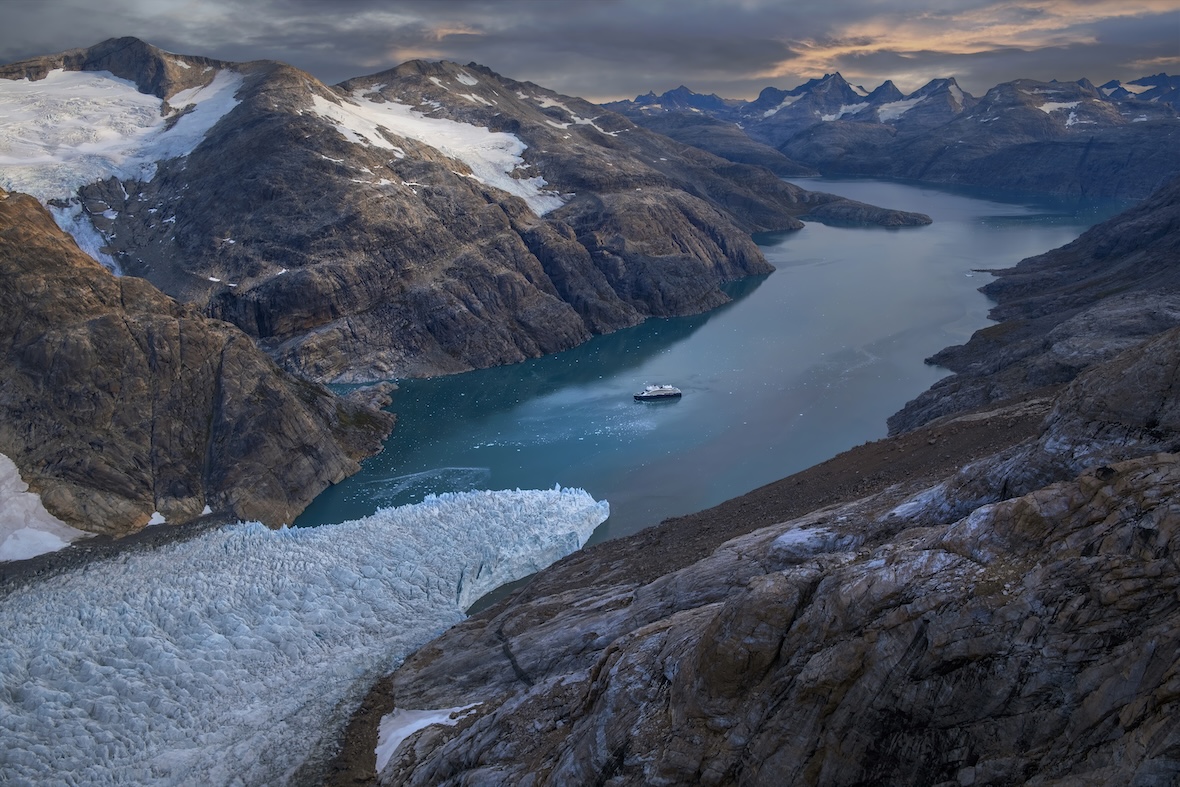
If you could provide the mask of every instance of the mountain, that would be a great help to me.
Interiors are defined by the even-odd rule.
[[[743,149],[731,139],[738,133],[778,151],[797,167],[809,167],[825,175],[873,175],[931,182],[958,183],[1036,193],[1143,198],[1180,170],[1176,124],[1177,79],[1163,74],[1126,83],[1111,82],[1098,89],[1086,79],[1073,82],[1019,80],[995,86],[979,99],[963,91],[953,79],[935,79],[906,97],[887,81],[870,93],[850,85],[840,74],[830,74],[790,90],[765,88],[756,100],[708,111],[717,130],[684,119],[689,114],[673,108],[661,112],[641,111],[625,102],[612,105],[639,124],[666,129],[680,140],[725,156]],[[678,125],[693,129],[692,133],[675,132]]]
[[[607,108],[614,110],[616,105],[623,109],[637,109],[644,112],[681,111],[715,112],[723,111],[741,103],[737,101],[724,99],[714,94],[705,95],[697,93],[682,85],[675,89],[667,91],[657,96],[654,92],[639,96],[632,102],[609,102],[602,105]]]
[[[388,413],[338,396],[282,371],[240,330],[173,301],[142,278],[114,276],[78,248],[34,197],[0,191],[0,270],[7,285],[0,292],[0,343],[5,361],[0,397],[0,453],[12,459],[52,515],[85,531],[121,536],[141,529],[160,514],[168,524],[183,524],[208,513],[277,525],[290,522],[321,490],[358,470],[360,460],[378,452],[394,421]]]
[[[363,751],[370,778],[379,717],[391,709],[439,709],[433,727],[387,729],[380,783],[681,784],[1172,784],[1180,770],[1180,736],[1174,723],[1180,621],[1177,500],[1180,438],[1180,328],[1150,307],[1139,329],[1074,332],[1089,361],[1068,385],[1018,390],[867,445],[712,509],[578,552],[542,572],[514,595],[449,630],[380,683],[350,729],[337,784],[365,776],[346,754]],[[1000,368],[1027,349],[1003,344],[1005,334],[1019,335],[1030,310],[1074,322],[1082,305],[1142,298],[1169,281],[1180,184],[1172,183],[1142,206],[1113,219],[1062,250],[1019,266],[996,283],[1025,300],[1009,300],[1015,317],[990,329],[990,368]]]
[[[1123,84],[1118,80],[1112,80],[1102,85],[1100,89],[1108,96],[1115,100],[1165,104],[1180,110],[1180,76],[1171,76],[1165,73],[1155,75],[1141,78]]]
[[[654,134],[587,102],[506,78],[479,66],[416,61],[330,88],[290,66],[275,62],[229,63],[163,52],[135,39],[115,39],[92,47],[0,67],[0,100],[8,103],[7,145],[33,163],[2,166],[0,175],[49,204],[61,222],[118,271],[148,279],[166,293],[240,327],[283,366],[311,380],[352,382],[457,372],[540,356],[655,316],[696,313],[726,302],[722,282],[772,270],[750,237],[752,231],[798,228],[798,217],[840,197],[812,195],[758,168],[736,164]],[[927,222],[926,217],[858,206],[846,211],[886,225]],[[46,116],[74,118],[51,128],[40,125]]]

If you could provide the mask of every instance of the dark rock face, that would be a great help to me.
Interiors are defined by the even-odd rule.
[[[399,748],[378,780],[386,784],[1078,784],[1173,784],[1180,773],[1180,732],[1175,725],[1180,574],[1175,550],[1180,469],[1180,326],[1166,316],[1136,314],[1130,303],[1165,297],[1177,234],[1175,193],[1167,190],[1068,246],[1011,270],[996,283],[1022,296],[997,307],[1052,321],[1058,357],[1078,361],[1070,383],[1036,389],[1022,381],[997,403],[1007,366],[1034,354],[983,353],[973,383],[995,386],[973,412],[961,401],[939,420],[861,448],[709,512],[666,522],[623,543],[604,544],[569,557],[543,572],[517,594],[456,627],[406,660],[384,685],[398,708],[446,708],[481,703],[452,727],[428,727]],[[828,475],[842,475],[850,485],[842,496],[793,507]],[[742,534],[695,554],[690,542],[720,540],[714,519]],[[776,505],[793,512],[779,520],[766,518]],[[660,545],[677,546],[668,569]],[[1116,296],[1106,291],[1116,281],[1127,284]]]
[[[392,426],[391,415],[332,395],[324,389],[285,374],[238,329],[174,302],[141,278],[113,276],[77,248],[33,197],[0,192],[0,263],[8,286],[0,294],[0,338],[6,363],[0,398],[0,452],[12,458],[50,512],[78,528],[119,536],[143,527],[154,510],[164,514],[169,524],[180,524],[200,516],[205,506],[219,514],[277,524],[290,521],[323,489],[359,469],[359,460],[377,452]]]
[[[998,304],[989,315],[1002,322],[976,332],[966,345],[946,348],[928,360],[957,373],[940,381],[889,420],[891,432],[905,431],[937,417],[1019,395],[1039,387],[1067,382],[1083,370],[1180,323],[1180,207],[1180,177],[1137,206],[1093,228],[1067,246],[1027,260],[1012,268],[993,271],[998,278],[981,289]]]
[[[409,659],[393,677],[391,689],[399,707],[432,708],[484,703],[454,727],[428,727],[396,755],[380,781],[390,784],[592,783],[633,784],[850,784],[1171,783],[1180,769],[1180,740],[1175,729],[1178,565],[1175,558],[1177,455],[1152,453],[1175,441],[1177,334],[1091,370],[1061,395],[1039,439],[1029,440],[925,489],[906,483],[735,538],[701,561],[640,584],[588,578],[618,576],[619,553],[597,568],[591,555],[569,559],[543,573],[519,604],[509,602],[460,625]],[[984,492],[969,479],[1005,476],[1016,465],[1035,488]],[[1084,444],[1087,469],[1076,475],[1077,446]],[[1137,382],[1113,391],[1108,382],[1133,376]],[[1002,422],[1007,410],[970,415]],[[1144,426],[1143,412],[1163,414],[1153,426]]]
[[[167,294],[241,327],[282,366],[315,380],[362,381],[451,373],[523,360],[575,346],[594,335],[634,325],[647,317],[694,313],[723,303],[722,282],[772,270],[749,236],[754,231],[797,228],[808,194],[758,167],[738,165],[649,132],[592,104],[502,77],[476,65],[415,62],[329,88],[296,69],[273,62],[230,64],[166,54],[132,39],[118,39],[92,48],[7,66],[0,76],[37,78],[51,67],[109,69],[166,100],[200,76],[206,83],[226,68],[242,77],[236,104],[186,157],[161,162],[150,182],[108,180],[81,188],[79,202],[123,271],[149,279]],[[855,209],[867,221],[925,223],[926,217]],[[487,145],[478,162],[469,155],[477,145]],[[398,118],[380,111],[397,106]]]

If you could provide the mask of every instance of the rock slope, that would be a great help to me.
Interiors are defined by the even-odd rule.
[[[474,616],[407,660],[381,688],[397,708],[442,709],[473,706],[451,726],[427,726],[396,749],[378,780],[385,784],[1096,784],[1173,784],[1180,773],[1180,731],[1177,727],[1180,563],[1175,552],[1180,472],[1180,326],[1101,352],[1071,382],[952,415],[874,444],[724,505],[573,556],[543,572],[515,597]],[[1142,251],[1173,233],[1156,204],[1119,219],[1147,241],[1109,246],[1105,264],[1146,262]],[[1079,255],[1057,272],[1077,279],[1104,262]],[[827,501],[810,492],[843,474],[843,493]],[[715,547],[714,520],[745,533]],[[658,545],[697,542],[703,547],[663,551]]]
[[[991,271],[998,277],[981,290],[997,303],[989,315],[1001,323],[976,332],[965,345],[947,348],[927,360],[957,373],[936,383],[888,421],[892,432],[902,431],[943,415],[1017,396],[1043,386],[1068,382],[1084,369],[1180,323],[1180,178],[1176,178],[1137,206],[1088,230],[1074,242],[1006,269]]]
[[[143,528],[155,512],[177,525],[209,512],[274,524],[290,522],[320,491],[359,469],[358,461],[379,451],[392,426],[392,415],[349,401],[283,372],[240,330],[173,301],[142,278],[115,277],[77,247],[33,196],[0,192],[0,270],[7,285],[0,294],[0,351],[5,359],[0,398],[0,453],[11,458],[50,512],[67,523],[92,532],[121,535]]]
[[[110,74],[152,96],[169,126],[159,132],[160,145],[204,114],[194,92],[233,83],[233,104],[182,154],[150,160],[139,173],[122,170],[83,182],[79,191],[43,195],[61,211],[100,233],[94,245],[124,272],[147,278],[167,293],[241,327],[285,367],[316,380],[355,381],[457,372],[549,354],[652,316],[695,313],[726,302],[720,283],[772,270],[749,236],[753,231],[798,228],[798,216],[839,197],[806,193],[760,168],[736,164],[651,133],[600,107],[470,65],[416,62],[329,88],[299,70],[273,62],[231,64],[162,52],[134,39],[116,39],[92,48],[0,67],[0,95],[63,68]],[[866,220],[891,225],[928,223],[927,217],[861,206],[852,211]]]

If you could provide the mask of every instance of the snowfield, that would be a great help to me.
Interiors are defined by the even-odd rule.
[[[39,495],[29,490],[14,462],[7,456],[0,454],[0,561],[22,560],[64,548],[72,541],[91,535],[66,524],[49,513],[45,508]]]
[[[418,141],[466,164],[477,181],[523,198],[536,215],[543,215],[562,206],[565,201],[560,195],[543,189],[547,184],[542,177],[518,178],[512,176],[513,171],[524,164],[522,154],[527,145],[517,137],[507,132],[492,132],[487,128],[450,120],[425,116],[407,105],[392,101],[374,102],[365,97],[375,92],[377,88],[355,90],[351,100],[342,99],[339,105],[318,95],[313,96],[315,113],[333,124],[339,133],[352,143],[372,146],[406,154],[386,138],[382,129],[398,137]]]
[[[31,194],[43,202],[55,198],[70,198],[79,187],[115,176],[121,179],[149,181],[154,177],[157,162],[188,155],[220,119],[238,104],[235,94],[243,80],[239,73],[221,69],[208,86],[182,91],[167,102],[175,111],[194,106],[169,129],[161,98],[139,92],[134,83],[107,72],[83,72],[58,70],[37,81],[0,79],[0,174],[0,187]]]
[[[531,573],[579,547],[608,515],[608,506],[578,489],[545,491],[477,492],[443,495],[351,522],[314,528],[270,530],[257,523],[232,526],[148,552],[128,553],[67,573],[10,587],[0,599],[0,784],[279,784],[289,782],[306,759],[322,757],[371,679],[394,668],[406,654],[463,617],[463,608],[494,587]]]

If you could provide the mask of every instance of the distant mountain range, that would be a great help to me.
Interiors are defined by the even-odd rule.
[[[1180,169],[1180,78],[1159,74],[1122,84],[1116,80],[1097,87],[1085,79],[1074,82],[1019,80],[995,86],[979,99],[963,90],[953,78],[933,80],[909,95],[902,94],[890,80],[870,91],[850,84],[837,72],[785,91],[769,86],[752,102],[697,94],[683,86],[658,96],[653,93],[603,105],[647,127],[732,160],[761,163],[787,176],[810,172],[888,176],[935,182],[951,182],[1037,192],[1097,196],[1144,197]]]

